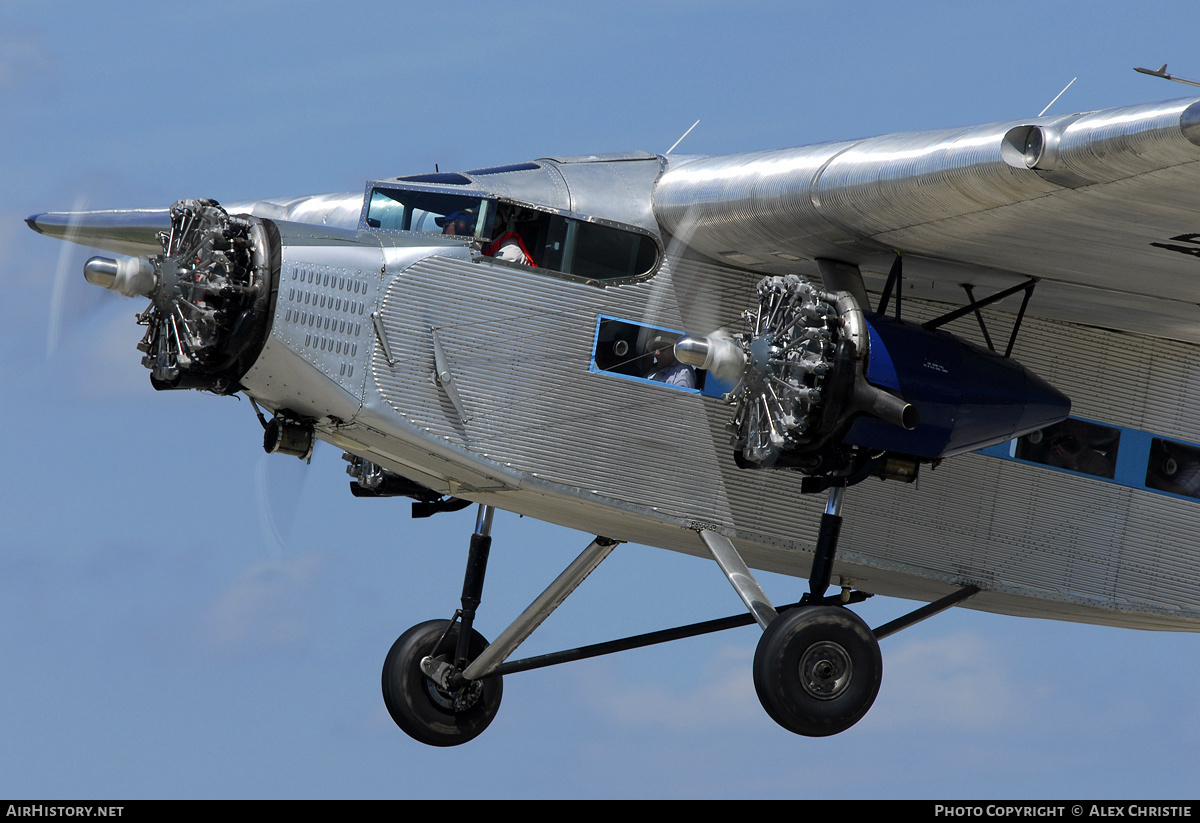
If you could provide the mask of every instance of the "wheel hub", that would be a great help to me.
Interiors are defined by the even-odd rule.
[[[824,641],[811,645],[801,658],[799,667],[800,681],[805,691],[814,698],[822,700],[832,700],[841,694],[851,682],[853,671],[853,666],[849,655],[841,645],[830,641]]]
[[[479,698],[482,690],[482,681],[471,681],[461,689],[451,690],[442,687],[430,675],[424,674],[424,684],[427,692],[433,703],[448,711],[457,713],[465,711],[473,706]],[[444,656],[433,659],[441,663],[445,663]]]

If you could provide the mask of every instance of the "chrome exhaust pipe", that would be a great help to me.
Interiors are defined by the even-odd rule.
[[[859,375],[854,382],[852,406],[854,410],[861,411],[907,430],[914,430],[919,423],[919,412],[917,408],[903,399],[870,384]]]
[[[142,296],[150,296],[157,284],[155,271],[151,263],[143,258],[126,257],[118,259],[95,256],[86,261],[84,268],[84,276],[88,283],[117,292],[129,297]]]

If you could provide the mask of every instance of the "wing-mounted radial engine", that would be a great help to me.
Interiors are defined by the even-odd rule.
[[[279,234],[271,221],[230,215],[213,200],[195,199],[178,201],[170,210],[170,230],[157,234],[164,253],[149,260],[134,258],[115,260],[95,256],[84,265],[87,281],[130,296],[141,295],[151,298],[151,304],[137,319],[148,329],[138,348],[145,353],[143,364],[151,370],[151,381],[156,389],[198,388],[224,394],[238,391],[238,382],[260,352],[267,335],[279,263]]]
[[[737,384],[724,398],[734,407],[729,427],[738,464],[745,468],[789,468],[846,485],[874,474],[912,480],[918,464],[1002,442],[1067,417],[1070,400],[1016,362],[963,341],[949,334],[863,311],[849,292],[819,290],[801,276],[767,276],[757,285],[758,307],[745,313],[746,332],[681,338],[676,345],[676,358]]]
[[[920,464],[1001,442],[1061,420],[1069,414],[1070,400],[1010,358],[972,345],[936,328],[967,311],[978,311],[981,301],[920,326],[877,314],[866,315],[850,291],[819,291],[802,277],[766,277],[758,283],[758,308],[745,313],[746,332],[679,339],[675,348],[677,360],[712,371],[720,379],[737,383],[724,397],[734,408],[729,425],[738,465],[747,468],[791,468],[807,474],[801,491],[829,491],[813,551],[808,590],[792,612],[777,614],[726,536],[702,531],[701,538],[764,630],[754,659],[754,682],[760,700],[773,719],[792,732],[812,736],[835,734],[853,725],[869,710],[880,685],[883,666],[877,639],[920,618],[918,612],[873,631],[844,606],[871,596],[842,581],[841,593],[828,597],[842,520],[844,488],[874,475],[912,481]],[[967,585],[920,611],[920,616],[942,610],[980,591]]]

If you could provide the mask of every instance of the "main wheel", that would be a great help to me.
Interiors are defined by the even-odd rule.
[[[781,615],[766,628],[757,646],[753,667],[755,687],[764,709],[780,725],[795,733],[813,737],[837,734],[857,723],[870,708],[879,690],[882,674],[882,660],[878,644],[869,627],[853,612],[839,606],[810,606],[796,609]]]
[[[502,679],[498,676],[474,681],[458,691],[445,691],[428,678],[419,666],[425,655],[449,662],[453,656],[461,627],[455,622],[436,651],[434,646],[447,628],[448,620],[433,620],[413,627],[400,636],[390,649],[383,666],[382,687],[384,701],[393,720],[406,734],[425,744],[444,747],[462,744],[474,738],[484,731],[497,713],[502,698]],[[469,646],[470,660],[476,657],[489,645],[482,635],[472,630]]]

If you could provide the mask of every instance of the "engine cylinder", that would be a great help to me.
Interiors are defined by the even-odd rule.
[[[200,388],[224,394],[239,390],[238,381],[258,356],[269,332],[280,259],[278,230],[270,220],[230,215],[212,200],[182,200],[171,208],[171,229],[158,235],[164,253],[149,260],[152,270],[151,306],[137,318],[148,329],[139,347],[145,354],[142,364],[150,369],[155,389]],[[113,281],[112,289],[121,281],[121,271],[104,261],[88,261],[96,278]],[[140,285],[148,278],[135,272],[123,280]]]

